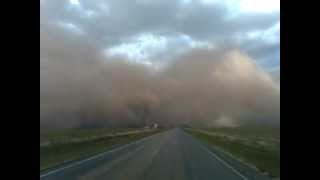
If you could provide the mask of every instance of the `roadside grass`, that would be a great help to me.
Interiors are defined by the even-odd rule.
[[[237,128],[208,128],[202,129],[211,132],[227,134],[228,135],[232,135],[247,138],[262,139],[269,140],[273,140],[280,141],[280,128],[272,127],[241,127]]]
[[[219,148],[226,152],[231,154],[238,159],[256,167],[260,172],[266,173],[271,177],[280,177],[280,144],[276,142],[265,141],[261,141],[260,138],[258,142],[256,139],[259,138],[259,133],[257,133],[255,129],[253,132],[248,132],[248,130],[237,130],[235,131],[223,129],[217,130],[221,135],[222,131],[225,135],[225,136],[210,134],[210,132],[218,132],[212,130],[208,133],[203,130],[191,129],[189,128],[185,130],[196,138],[208,144]],[[239,138],[231,138],[230,134],[233,135],[237,134],[238,136],[245,132],[242,136],[246,137],[245,139]],[[255,133],[256,132],[256,136],[251,139],[247,137],[250,137]],[[265,138],[266,136],[263,135],[260,137]],[[269,134],[267,137],[270,137]]]
[[[47,146],[40,146],[40,170],[41,170],[55,166],[65,162],[85,158],[106,151],[115,147],[116,146],[123,145],[131,142],[151,135],[165,130],[157,130],[149,131],[133,134],[126,134],[113,137],[108,137],[100,138],[88,141],[77,142],[65,143],[61,143],[51,144]],[[93,135],[88,132],[76,132],[76,130],[72,130],[69,134],[80,134],[80,136],[89,135]],[[98,132],[94,132],[94,130],[90,130],[94,134],[100,134],[102,130],[95,130]],[[68,132],[63,132],[64,138],[67,136]],[[60,136],[56,137],[51,135],[51,138],[60,138]]]
[[[40,132],[40,143],[45,142],[57,142],[72,139],[79,138],[77,139],[86,138],[91,138],[98,137],[102,135],[110,134],[114,134],[118,133],[131,131],[133,130],[137,130],[137,128],[101,128],[99,129],[74,129],[54,130],[49,130],[42,132]]]

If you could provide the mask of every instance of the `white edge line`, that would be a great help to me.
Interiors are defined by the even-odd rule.
[[[211,155],[225,166],[231,170],[236,174],[241,177],[241,178],[245,180],[250,180],[245,176],[243,175],[238,171],[226,162],[220,158],[215,154],[203,145],[199,143],[200,146]],[[183,132],[187,135],[193,138],[194,139],[192,136],[185,132]]]
[[[248,167],[249,168],[259,172],[259,169],[255,166],[241,159],[236,157],[230,153],[226,151],[225,151],[222,149],[218,149],[218,151],[220,151],[226,155],[227,156],[231,158],[231,159],[235,159],[236,160],[244,166]],[[211,135],[207,133],[209,132],[207,131],[203,131],[195,129],[189,128],[192,131],[196,131],[202,133],[206,133],[207,135]]]
[[[220,158],[215,154],[211,151],[206,148],[207,147],[202,146],[203,149],[205,150],[211,155],[219,161],[224,165],[230,169],[235,173],[242,178],[246,180],[250,180],[248,178],[243,175],[238,171],[226,162]]]
[[[104,155],[123,149],[131,145],[133,145],[145,141],[154,136],[150,135],[152,136],[146,137],[144,138],[139,140],[122,146],[108,151],[106,152],[101,153],[91,157],[74,163],[64,167],[57,169],[51,171],[42,175],[40,175],[40,179],[52,174],[62,171],[62,170],[70,168],[75,166],[86,162],[97,158]]]

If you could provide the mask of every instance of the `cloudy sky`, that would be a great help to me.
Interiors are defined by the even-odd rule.
[[[58,28],[76,38],[84,38],[97,46],[103,52],[109,56],[116,55],[121,55],[128,56],[131,60],[148,65],[152,67],[157,67],[166,64],[175,56],[196,47],[211,48],[237,48],[246,53],[255,60],[258,65],[268,72],[273,73],[278,73],[279,69],[279,58],[280,54],[279,47],[280,23],[279,12],[280,0],[173,0],[70,0],[41,0],[41,28],[45,31],[47,27]]]
[[[279,124],[280,118],[280,35],[279,0],[116,0],[41,0],[40,21],[40,122],[48,126],[67,127],[74,127],[91,124],[122,124],[141,125],[141,119],[166,124],[187,123],[200,122],[207,125],[223,122],[230,125],[231,120],[235,125],[250,121]],[[143,109],[148,109],[143,116]]]

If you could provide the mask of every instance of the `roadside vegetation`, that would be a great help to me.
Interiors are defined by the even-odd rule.
[[[185,130],[195,137],[207,144],[215,147],[225,154],[230,154],[237,159],[258,169],[260,172],[265,173],[271,177],[280,177],[280,128],[220,128],[200,129],[186,128]]]
[[[110,137],[128,133],[128,132],[133,133],[148,130],[148,129],[126,128],[98,128],[94,129],[70,129],[52,130],[48,130],[41,132],[40,133],[40,145],[42,146],[50,144],[65,143],[70,142],[91,140],[103,137]]]
[[[80,159],[88,157],[108,150],[113,148],[117,146],[123,145],[142,138],[165,130],[163,129],[103,129],[81,130],[71,130],[53,131],[40,134],[40,170],[53,167],[62,163]]]

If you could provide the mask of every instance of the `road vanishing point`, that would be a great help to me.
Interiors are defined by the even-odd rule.
[[[178,128],[155,134],[134,142],[83,160],[63,165],[55,169],[45,171],[40,173],[40,180],[257,180],[269,180],[266,176],[261,175],[253,169],[240,163],[239,161],[221,158],[211,149],[207,146],[180,129]]]

